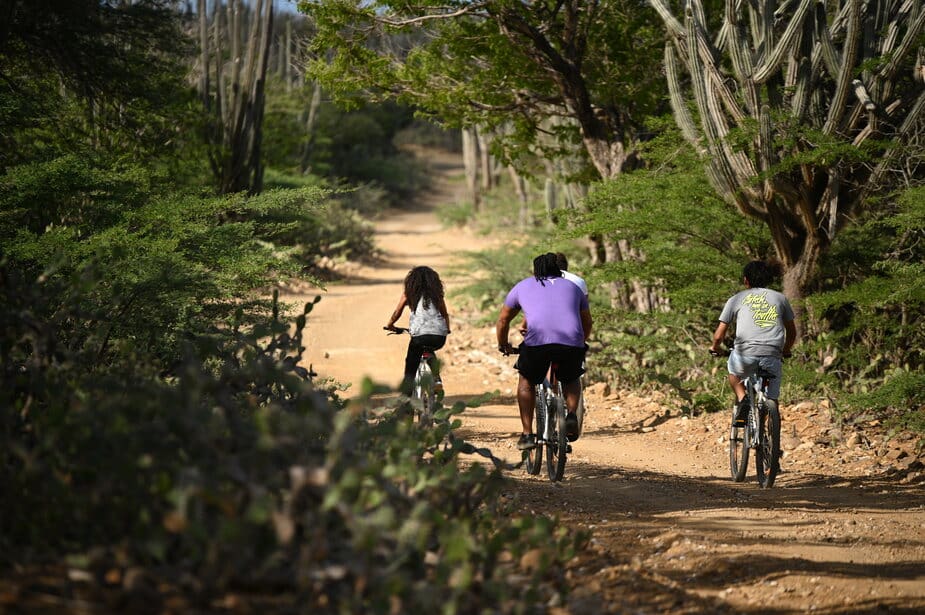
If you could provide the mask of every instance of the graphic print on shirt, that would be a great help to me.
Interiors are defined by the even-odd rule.
[[[774,326],[778,321],[779,314],[776,307],[767,301],[766,293],[749,293],[743,300],[743,304],[747,306],[752,314],[755,325],[761,328],[766,328]]]

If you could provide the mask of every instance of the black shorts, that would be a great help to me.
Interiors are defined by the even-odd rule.
[[[520,345],[519,350],[520,354],[514,367],[518,370],[521,375],[534,385],[542,383],[546,376],[551,363],[556,363],[559,381],[565,384],[577,379],[584,373],[583,363],[587,347],[575,347],[558,344],[549,344],[538,346],[530,346]]]

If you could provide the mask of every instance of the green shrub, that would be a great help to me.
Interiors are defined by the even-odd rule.
[[[142,566],[157,578],[158,570],[171,571],[162,583],[186,574],[198,578],[197,602],[241,586],[322,613],[437,609],[449,612],[525,612],[566,591],[560,569],[587,537],[565,532],[550,518],[517,515],[499,495],[505,479],[497,466],[460,463],[463,455],[478,454],[497,464],[488,451],[477,450],[454,435],[462,407],[439,410],[435,427],[423,430],[398,407],[367,406],[366,412],[342,412],[336,402],[315,389],[298,365],[303,348],[301,335],[312,303],[292,327],[276,316],[247,330],[235,326],[186,341],[182,358],[168,379],[143,355],[99,366],[90,346],[68,347],[58,335],[72,320],[85,318],[83,296],[99,281],[91,270],[69,280],[57,276],[36,280],[23,277],[5,265],[0,270],[0,295],[4,306],[0,336],[0,430],[0,489],[18,496],[5,501],[0,521],[0,566],[68,558],[69,568],[93,571]],[[520,569],[520,557],[535,550],[537,569]],[[43,302],[52,297],[56,308],[52,318]]]

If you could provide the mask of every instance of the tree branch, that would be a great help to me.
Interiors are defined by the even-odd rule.
[[[485,7],[488,2],[477,2],[452,12],[442,12],[434,14],[430,14],[406,19],[395,19],[384,17],[379,17],[375,19],[380,23],[393,27],[404,27],[432,20],[443,19],[450,19],[473,13]],[[440,7],[436,10],[447,10],[451,7]]]

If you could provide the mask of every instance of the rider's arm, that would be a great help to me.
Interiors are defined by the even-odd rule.
[[[520,308],[513,308],[503,304],[496,326],[497,340],[499,349],[509,348],[510,346],[508,339],[509,335],[509,330],[511,322],[516,315],[520,312]]]
[[[386,327],[387,328],[394,327],[396,321],[399,319],[407,304],[407,297],[403,292],[397,306],[393,312]]]
[[[788,357],[791,353],[791,349],[795,343],[797,334],[795,323],[792,319],[784,322],[786,336],[784,345],[782,349],[782,354]]]
[[[591,315],[590,310],[580,310],[580,316],[583,329],[585,343],[589,338],[591,333],[593,321]]]
[[[712,344],[710,348],[710,352],[721,352],[721,345],[725,338],[726,332],[729,324],[721,321],[720,320],[713,335]]]

